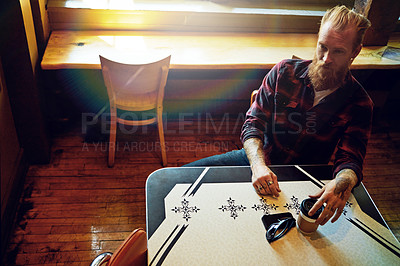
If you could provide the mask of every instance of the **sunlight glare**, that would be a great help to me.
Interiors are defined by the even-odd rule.
[[[112,46],[117,49],[129,49],[137,51],[140,50],[146,50],[147,47],[145,42],[143,36],[97,36],[101,39],[111,46]]]
[[[64,7],[73,8],[102,9],[123,10],[141,10],[174,11],[186,11],[199,12],[206,11],[207,8],[203,1],[195,1],[191,2],[179,1],[157,1],[135,0],[67,0]]]
[[[91,241],[92,239],[91,244],[91,249],[94,250],[98,250],[100,245],[99,242],[98,236],[97,235],[98,231],[95,226],[92,225],[91,228],[91,232],[92,236]]]

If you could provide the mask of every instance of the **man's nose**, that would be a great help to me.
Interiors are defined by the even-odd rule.
[[[323,62],[324,60],[325,64],[328,64],[332,62],[331,54],[329,51],[325,53],[323,57]]]

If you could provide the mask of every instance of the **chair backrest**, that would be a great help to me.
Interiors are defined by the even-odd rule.
[[[124,64],[110,60],[100,55],[100,59],[104,81],[107,88],[108,95],[110,100],[110,107],[133,111],[141,111],[150,110],[162,105],[162,100],[164,96],[164,88],[166,84],[171,56],[165,58],[158,61],[145,64]]]
[[[136,265],[138,266],[143,265],[147,265],[147,237],[146,232],[140,228],[133,231],[129,236],[120,246],[113,254],[107,266],[123,266]]]

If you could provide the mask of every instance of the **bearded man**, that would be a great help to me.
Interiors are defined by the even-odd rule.
[[[361,50],[363,37],[370,23],[365,17],[343,6],[337,6],[327,11],[321,22],[314,60],[284,60],[276,65],[265,77],[253,103],[247,113],[241,134],[244,149],[202,159],[185,166],[238,165],[250,165],[252,170],[252,183],[258,194],[279,196],[280,189],[277,177],[267,165],[288,164],[327,164],[334,154],[333,179],[315,195],[310,197],[320,198],[308,214],[313,215],[325,202],[326,206],[316,222],[323,225],[333,216],[332,222],[336,221],[340,216],[353,188],[362,181],[362,166],[371,129],[373,104],[367,93],[351,74],[349,69],[352,62]]]

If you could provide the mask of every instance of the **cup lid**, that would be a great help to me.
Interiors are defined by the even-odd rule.
[[[309,218],[313,219],[317,219],[323,210],[324,208],[324,206],[323,206],[317,210],[313,216],[309,216],[308,213],[317,201],[317,199],[308,198],[303,200],[300,206],[300,210],[302,213],[304,215]]]

